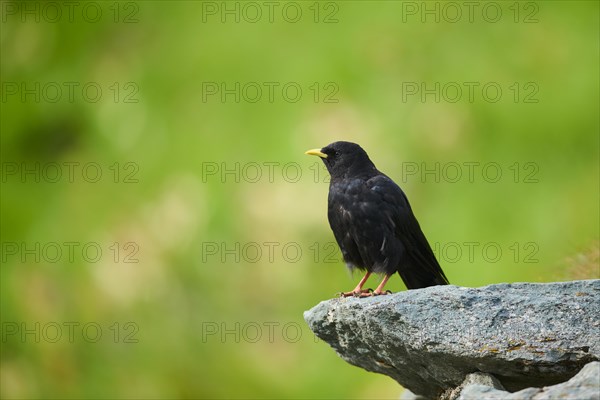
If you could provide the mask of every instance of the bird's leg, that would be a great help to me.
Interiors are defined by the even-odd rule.
[[[382,281],[372,294],[376,296],[379,295],[383,295],[388,294],[388,292],[391,294],[391,292],[390,291],[386,291],[384,293],[384,288],[387,282],[390,278],[393,275],[386,274]]]
[[[355,289],[349,292],[342,292],[341,295],[343,297],[356,296],[360,296],[365,293],[369,293],[371,289],[362,289],[362,288],[368,279],[371,274],[371,272],[367,272],[355,288]]]

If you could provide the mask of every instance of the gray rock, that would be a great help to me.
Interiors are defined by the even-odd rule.
[[[421,396],[417,395],[413,393],[409,390],[408,389],[404,389],[400,397],[400,400],[427,400],[427,399]]]
[[[469,374],[461,384],[453,389],[449,389],[440,396],[440,400],[454,400],[458,399],[464,388],[475,385],[476,386],[487,388],[497,389],[505,393],[504,388],[497,378],[489,374],[478,372]]]
[[[600,399],[600,362],[593,362],[588,364],[576,375],[567,382],[548,387],[538,388],[529,388],[513,393],[494,389],[488,386],[477,385],[470,385],[466,386],[460,395],[459,400],[540,400],[560,399],[567,400],[596,400]]]
[[[438,397],[460,385],[468,374],[476,372],[491,374],[509,391],[552,385],[570,380],[586,363],[600,359],[600,280],[540,284],[528,283],[500,284],[477,288],[468,288],[453,286],[439,286],[369,298],[340,298],[322,302],[304,314],[305,320],[316,335],[332,346],[345,361],[368,370],[388,375],[415,394],[430,398]]]

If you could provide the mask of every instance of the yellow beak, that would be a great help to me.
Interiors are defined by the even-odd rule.
[[[318,156],[322,158],[327,158],[328,156],[328,155],[322,152],[321,149],[312,149],[305,152],[305,154],[309,155],[313,155]]]

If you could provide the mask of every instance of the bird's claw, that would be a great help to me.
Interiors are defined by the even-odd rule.
[[[367,289],[363,289],[359,292],[354,292],[354,297],[360,298],[369,297],[373,296],[373,289],[369,288]]]
[[[389,290],[384,290],[386,291],[379,291],[379,292],[377,291],[373,292],[373,296],[386,295],[391,294],[393,293]]]
[[[367,289],[363,289],[359,291],[340,292],[339,295],[341,297],[355,297],[359,298],[372,296],[373,290],[374,289],[369,288]]]

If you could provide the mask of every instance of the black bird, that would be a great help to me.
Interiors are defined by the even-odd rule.
[[[319,156],[323,161],[331,176],[328,199],[328,220],[347,266],[352,270],[356,268],[367,272],[353,291],[342,293],[343,296],[365,296],[387,294],[384,290],[385,284],[394,273],[398,272],[408,289],[415,289],[438,285],[444,285],[449,283],[417,221],[406,196],[400,187],[391,179],[377,169],[363,149],[355,143],[339,141],[320,149],[308,150],[306,154]],[[362,289],[371,273],[384,274],[384,278],[375,291]]]

